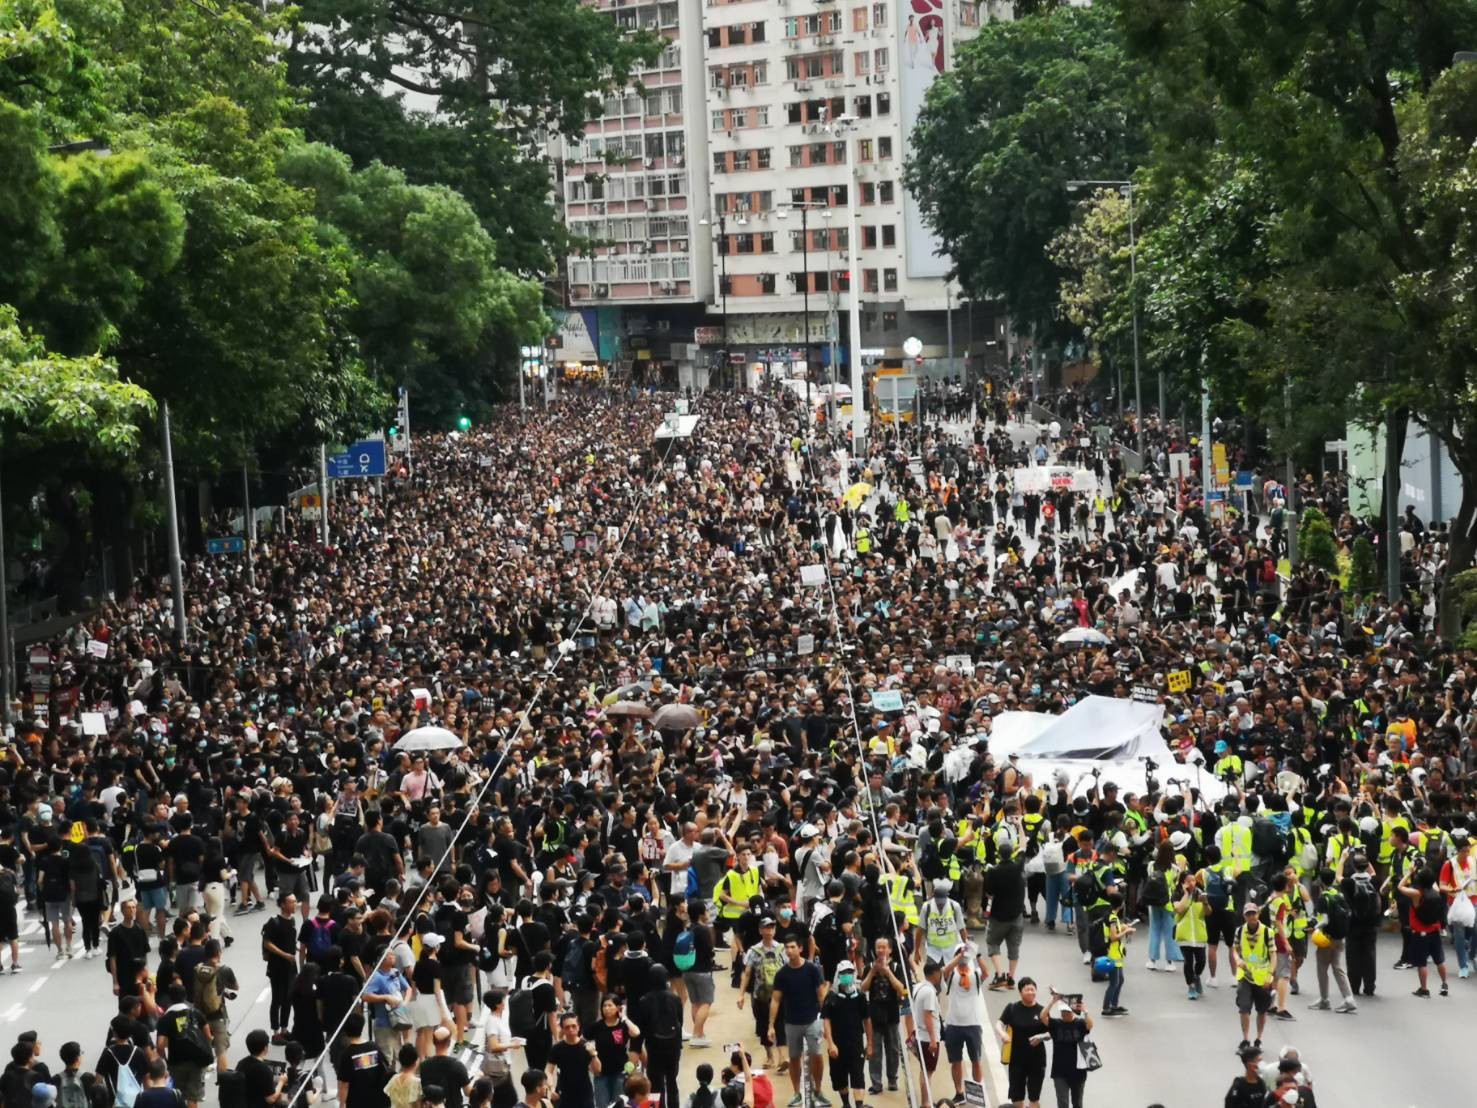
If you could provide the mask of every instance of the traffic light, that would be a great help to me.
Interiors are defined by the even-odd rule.
[[[463,415],[458,417],[457,426],[460,431],[465,432],[469,430],[471,426],[471,421],[469,417]]]

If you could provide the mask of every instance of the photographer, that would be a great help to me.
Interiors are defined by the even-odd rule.
[[[1051,1002],[1042,1008],[1040,1018],[1048,1029],[1053,1046],[1050,1072],[1058,1108],[1083,1108],[1085,1084],[1088,1071],[1083,1067],[1079,1047],[1093,1029],[1094,1021],[1086,1009],[1082,994],[1061,994],[1050,987]]]

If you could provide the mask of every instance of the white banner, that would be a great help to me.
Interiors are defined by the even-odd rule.
[[[913,153],[910,140],[931,84],[946,68],[948,61],[949,17],[945,0],[898,0],[894,19],[898,29],[897,54],[905,158],[911,158]],[[940,254],[941,244],[924,221],[916,199],[904,188],[903,206],[906,267],[909,278],[936,278],[946,276],[950,268],[949,260]]]
[[[1024,493],[1044,493],[1052,490],[1091,493],[1097,489],[1096,475],[1091,470],[1060,466],[1038,466],[1014,469],[1015,490]]]

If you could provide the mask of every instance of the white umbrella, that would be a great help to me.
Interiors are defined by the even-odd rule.
[[[438,726],[425,726],[411,730],[400,737],[394,745],[395,750],[410,751],[425,751],[459,749],[464,745],[462,739],[456,734],[448,729]]]
[[[1060,635],[1055,641],[1059,644],[1083,644],[1104,645],[1109,642],[1108,636],[1093,628],[1075,627]]]

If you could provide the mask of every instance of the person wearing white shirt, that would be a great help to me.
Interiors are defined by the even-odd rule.
[[[963,1056],[967,1049],[970,1058],[972,1081],[983,1083],[983,1028],[989,1021],[983,994],[983,982],[989,973],[977,948],[971,943],[958,943],[952,958],[943,968],[941,995],[944,1003],[945,1021],[944,1043],[949,1062],[957,1101],[963,1098]]]

